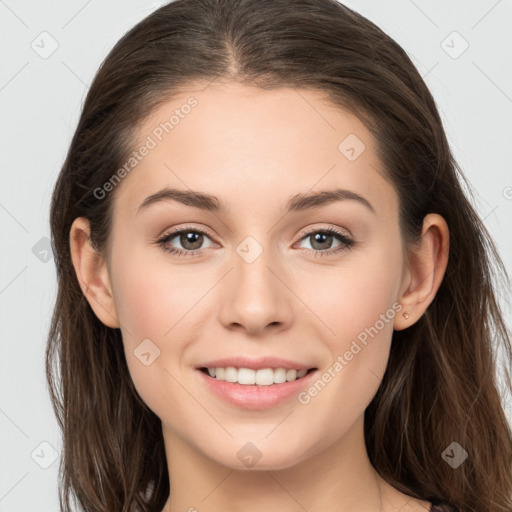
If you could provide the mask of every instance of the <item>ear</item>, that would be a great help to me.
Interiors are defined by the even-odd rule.
[[[449,230],[446,222],[443,217],[437,214],[429,214],[424,218],[421,239],[411,250],[409,264],[404,273],[399,301],[403,308],[400,314],[396,316],[394,326],[395,330],[402,330],[413,324],[421,317],[435,297],[444,276],[448,262],[449,248]]]
[[[103,324],[109,327],[116,328],[120,326],[111,287],[106,261],[90,243],[90,227],[88,219],[83,216],[75,219],[70,230],[70,249],[72,261],[81,289],[94,312]]]

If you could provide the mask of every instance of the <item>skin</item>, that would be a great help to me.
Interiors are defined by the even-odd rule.
[[[232,83],[187,88],[146,119],[137,135],[140,142],[193,94],[199,104],[124,178],[115,191],[113,226],[108,255],[97,254],[88,242],[89,226],[86,218],[75,219],[70,234],[72,260],[82,289],[98,318],[109,327],[120,327],[130,374],[141,397],[162,421],[172,492],[164,511],[329,511],[428,510],[429,503],[402,494],[379,477],[370,462],[363,441],[363,413],[378,389],[387,364],[393,331],[407,328],[419,319],[435,296],[445,272],[448,255],[448,228],[442,217],[432,213],[425,218],[421,243],[408,249],[412,260],[406,265],[398,219],[398,197],[377,159],[372,135],[357,117],[329,103],[317,91],[286,89],[267,91]],[[271,355],[297,360],[319,369],[320,375],[348,350],[358,334],[374,324],[395,303],[403,307],[306,406],[293,397],[277,407],[253,411],[239,409],[210,394],[194,367],[204,361],[232,355]],[[173,201],[162,201],[136,213],[144,199],[165,186],[217,195],[227,206],[223,214],[205,211]],[[375,213],[356,200],[343,200],[305,211],[284,213],[284,205],[292,195],[342,187],[355,192],[370,201]],[[211,231],[203,239],[202,254],[194,258],[170,255],[153,242],[174,227],[186,227]],[[318,248],[309,232],[315,233],[332,226],[356,241],[350,248],[333,253],[342,243],[335,238]],[[356,134],[367,148],[352,162],[337,147],[348,134]],[[264,252],[252,263],[247,263],[235,250],[248,235],[257,240]],[[133,353],[143,339],[149,339],[160,349],[160,356],[146,367]],[[253,468],[244,467],[236,453],[250,441],[261,451],[261,458]],[[167,245],[187,251],[179,236]],[[332,253],[315,259],[314,253]]]

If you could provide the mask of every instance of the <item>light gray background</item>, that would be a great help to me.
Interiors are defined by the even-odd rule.
[[[61,448],[60,434],[49,400],[44,371],[44,349],[56,288],[54,263],[50,253],[45,253],[45,237],[49,236],[48,213],[52,189],[68,148],[88,86],[101,62],[118,39],[134,24],[166,2],[129,0],[79,1],[31,1],[0,0],[0,142],[0,226],[1,230],[0,275],[0,512],[58,511],[57,484],[58,459],[52,462],[52,446],[58,456]],[[512,48],[511,40],[512,0],[414,0],[371,1],[351,0],[344,3],[373,21],[400,43],[412,58],[434,95],[456,157],[477,193],[477,208],[496,241],[508,269],[512,273],[512,232],[509,223],[512,218]],[[59,45],[53,54],[44,59],[40,54],[51,49],[53,39]],[[507,414],[512,424],[511,399],[506,397]],[[510,309],[502,298],[510,324]],[[460,55],[465,40],[470,46]]]

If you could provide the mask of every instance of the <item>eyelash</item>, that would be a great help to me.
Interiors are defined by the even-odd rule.
[[[156,244],[162,248],[165,252],[178,256],[191,257],[197,257],[205,249],[187,250],[178,249],[167,246],[167,243],[178,235],[192,232],[208,236],[209,238],[213,238],[209,233],[201,229],[185,227],[172,231],[156,241]],[[310,249],[307,251],[313,251],[315,257],[323,257],[333,255],[351,248],[355,242],[346,235],[333,228],[327,228],[312,230],[304,234],[300,239],[300,241],[316,233],[320,233],[333,236],[338,239],[341,243],[338,247],[333,250],[316,250]]]

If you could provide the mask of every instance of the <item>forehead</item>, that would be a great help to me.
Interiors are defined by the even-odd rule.
[[[188,88],[162,105],[140,125],[132,148],[138,153],[136,164],[116,189],[116,207],[135,215],[135,210],[147,196],[165,187],[198,190],[225,198],[235,208],[260,207],[262,202],[283,204],[294,194],[339,187],[353,190],[363,196],[373,198],[372,202],[383,207],[397,199],[393,189],[384,177],[382,167],[376,156],[374,138],[358,117],[330,102],[319,91],[290,88],[266,90],[244,85],[228,83]]]

